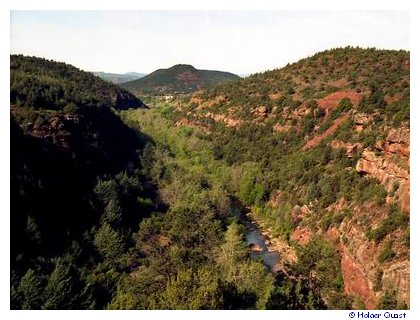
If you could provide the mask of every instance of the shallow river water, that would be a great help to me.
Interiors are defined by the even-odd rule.
[[[268,269],[272,270],[274,266],[279,262],[280,256],[278,252],[269,252],[267,246],[265,242],[265,238],[262,234],[256,223],[252,222],[245,214],[238,209],[236,213],[242,225],[243,224],[246,230],[245,237],[246,243],[248,246],[255,245],[259,246],[263,250],[260,252],[251,252],[251,258],[257,260],[262,259],[263,263]]]

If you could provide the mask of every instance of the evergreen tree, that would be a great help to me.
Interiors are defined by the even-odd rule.
[[[230,224],[225,234],[225,241],[221,248],[219,256],[219,262],[229,270],[233,269],[238,262],[246,258],[247,254],[247,249],[243,241],[243,237],[240,231],[239,225],[235,222]]]
[[[105,223],[100,228],[95,235],[94,240],[94,245],[98,251],[109,264],[114,265],[118,264],[118,260],[124,252],[124,246],[121,238],[117,231],[114,230],[109,224]]]
[[[75,307],[74,303],[77,297],[76,293],[74,289],[74,284],[76,280],[73,274],[71,256],[65,256],[57,258],[55,264],[55,268],[49,277],[47,285],[45,289],[44,296],[44,301],[43,308],[48,309],[71,309]]]
[[[122,218],[122,211],[121,207],[117,198],[116,199],[112,199],[110,200],[105,208],[104,213],[102,216],[101,220],[102,224],[107,223],[112,226],[116,227],[120,226]]]
[[[218,279],[218,275],[213,272],[210,268],[201,268],[195,272],[191,269],[179,271],[176,276],[169,279],[163,292],[153,295],[150,301],[150,307],[153,309],[164,309],[181,310],[195,309],[217,309],[222,307],[222,297],[220,285]]]
[[[33,269],[29,269],[21,279],[20,283],[17,290],[19,296],[21,301],[21,309],[40,309],[42,300],[42,282],[40,277],[36,273]]]

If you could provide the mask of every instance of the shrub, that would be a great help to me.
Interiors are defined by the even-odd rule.
[[[77,113],[78,109],[79,110],[78,106],[74,103],[70,103],[68,104],[63,108],[63,112],[66,113]]]
[[[333,223],[340,225],[342,221],[343,221],[345,217],[351,217],[351,211],[349,209],[345,209],[333,215]]]
[[[334,119],[338,118],[341,114],[346,112],[350,110],[353,106],[353,105],[350,100],[351,99],[346,98],[342,98],[340,102],[338,107],[334,110],[332,111],[331,116]]]
[[[319,134],[321,134],[325,132],[333,123],[333,118],[330,116],[320,127],[317,132]]]
[[[398,303],[396,297],[396,291],[394,290],[387,290],[385,293],[378,302],[377,309],[384,310],[396,310],[398,307]]]
[[[382,221],[382,222],[376,229],[370,230],[367,233],[369,240],[373,240],[378,243],[388,234],[400,228],[405,228],[408,224],[409,220],[407,216],[399,208],[394,205],[390,208],[390,212],[387,218]]]
[[[395,255],[395,253],[392,249],[392,243],[390,240],[384,247],[382,251],[380,253],[378,257],[378,261],[381,263],[383,263],[387,261],[392,259]]]
[[[331,213],[327,213],[322,217],[321,224],[321,228],[324,232],[327,231],[332,223],[333,219],[333,217]]]
[[[375,292],[382,290],[382,283],[383,271],[381,270],[377,270],[375,274],[374,284],[373,289]]]

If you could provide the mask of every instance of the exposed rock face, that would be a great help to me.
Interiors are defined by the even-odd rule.
[[[362,267],[346,249],[342,251],[341,269],[346,293],[357,296],[363,299],[368,309],[373,309],[376,304],[376,295],[371,286],[366,278],[365,269],[364,271]]]
[[[261,114],[266,114],[267,112],[267,108],[264,106],[258,106],[260,107],[256,108],[255,112]]]
[[[304,103],[304,104],[295,110],[293,111],[293,115],[298,118],[302,117],[311,113],[311,109],[309,108],[308,107],[306,103]]]
[[[409,151],[410,141],[410,132],[408,128],[397,128],[399,129],[391,130],[389,133],[386,139],[386,143],[385,148],[386,146],[388,152],[395,153],[399,152],[400,153],[404,156],[408,158],[409,158],[410,150]]]
[[[366,235],[366,227],[359,221],[369,221],[369,225],[374,228],[385,218],[388,213],[374,204],[366,204],[353,210],[350,216],[345,217],[338,227],[334,226],[331,227],[322,235],[327,239],[334,244],[341,255],[341,268],[345,292],[350,296],[356,297],[362,300],[368,309],[375,309],[379,300],[386,290],[396,290],[398,301],[407,303],[409,306],[410,298],[410,293],[409,288],[410,284],[409,255],[409,248],[401,244],[397,245],[401,240],[402,232],[398,230],[387,236],[386,240],[379,243],[367,240]],[[393,239],[396,244],[392,247],[397,257],[382,264],[378,258],[386,245],[387,241]],[[299,226],[292,235],[292,239],[302,244],[308,241],[305,236],[310,234]],[[382,280],[380,278],[380,288],[375,288],[379,271],[383,272]],[[337,208],[334,205],[329,208],[335,212],[339,212],[340,200],[336,202]]]
[[[332,142],[331,140],[330,146],[333,148],[338,148],[338,149],[342,148],[346,150],[346,155],[348,158],[352,158],[357,152],[362,150],[363,148],[363,144],[361,143],[346,143],[342,141],[337,140],[333,140]]]
[[[282,95],[279,93],[271,93],[273,94],[269,94],[268,96],[270,100],[278,100]]]
[[[354,113],[353,119],[355,126],[355,130],[358,132],[363,131],[363,127],[373,120],[373,117],[374,116],[363,113],[356,113],[355,115]]]
[[[402,246],[393,248],[397,253],[398,258],[384,264],[378,263],[378,258],[385,245],[385,241],[377,245],[372,241],[366,241],[363,228],[352,220],[346,220],[340,227],[340,234],[348,240],[340,242],[342,257],[342,272],[345,285],[345,290],[348,294],[358,296],[364,300],[368,308],[374,308],[385,290],[392,289],[396,290],[398,301],[409,303],[410,299],[409,288],[410,284],[409,249]],[[374,148],[364,148],[361,158],[356,165],[356,170],[379,180],[390,194],[387,199],[388,203],[397,202],[407,214],[410,210],[410,183],[409,168],[410,146],[409,128],[390,129],[385,141],[377,141]],[[383,272],[381,281],[382,291],[374,292],[374,285],[379,269]],[[379,212],[370,211],[369,218],[375,217],[370,225],[374,226],[384,219]],[[401,234],[395,233],[389,239],[399,239],[395,244],[401,243]],[[360,212],[354,212],[355,219],[364,220]],[[361,124],[371,120],[361,117],[356,122]]]
[[[255,118],[253,122],[256,123],[260,123],[264,121],[267,118],[268,114],[268,110],[266,106],[257,106],[252,112]]]
[[[408,304],[410,296],[410,265],[409,260],[404,260],[395,262],[395,261],[384,269],[382,279],[382,285],[385,287],[393,287],[397,288],[397,300],[404,301]]]
[[[386,200],[389,202],[398,201],[405,212],[410,212],[410,206],[409,200],[410,194],[410,176],[409,172],[410,140],[408,128],[401,128],[397,129],[392,129],[385,140],[377,142],[375,146],[376,151],[369,149],[364,150],[361,157],[356,166],[356,170],[362,173],[375,177],[383,184],[385,188],[392,195]]]
[[[310,241],[312,237],[312,233],[310,229],[305,227],[302,227],[298,226],[293,232],[291,236],[291,240],[295,241],[301,245],[307,245]]]
[[[54,139],[57,144],[64,148],[69,148],[71,144],[72,137],[70,131],[72,127],[80,122],[80,115],[74,114],[65,114],[51,117],[42,123],[29,124],[27,128],[29,130],[30,134],[36,137],[49,140],[50,139]]]
[[[226,116],[223,114],[214,114],[210,112],[207,112],[204,117],[211,118],[215,121],[219,122],[223,122],[229,127],[235,127],[241,125],[243,122],[243,120],[231,118]]]
[[[287,132],[293,128],[293,126],[289,125],[282,125],[278,123],[276,123],[273,127],[273,132]]]
[[[362,125],[366,124],[372,120],[371,116],[367,114],[363,113],[355,113],[353,117],[354,123],[357,125]]]

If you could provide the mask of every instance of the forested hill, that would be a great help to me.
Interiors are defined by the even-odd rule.
[[[90,74],[69,65],[37,58],[18,56],[11,56],[11,258],[11,309],[70,309],[103,308],[112,296],[113,272],[127,268],[129,262],[119,263],[140,220],[150,213],[153,201],[147,198],[154,192],[145,190],[139,170],[139,154],[148,138],[140,132],[134,132],[121,121],[112,108],[121,109],[144,106],[142,102],[129,93]]]
[[[121,84],[121,87],[126,89],[133,93],[138,95],[153,94],[168,94],[193,92],[199,90],[228,81],[239,79],[239,76],[227,72],[208,70],[199,70],[190,65],[179,64],[167,69],[159,69],[140,79]]]
[[[217,113],[228,113],[230,117],[240,120],[256,120],[259,113],[267,115],[269,119],[286,120],[281,113],[294,111],[307,104],[313,109],[315,100],[319,104],[321,109],[330,109],[342,98],[348,97],[353,104],[361,98],[367,98],[371,92],[373,95],[370,101],[364,100],[362,104],[368,113],[373,113],[375,109],[388,116],[392,115],[397,123],[408,120],[408,108],[391,109],[398,102],[407,103],[409,96],[409,52],[405,51],[366,49],[348,47],[324,51],[279,69],[251,75],[244,80],[226,83],[198,93],[194,95],[190,102],[190,108],[198,107],[201,101],[207,102],[203,112],[213,111]],[[265,111],[261,110],[255,110],[260,106],[265,106]]]
[[[410,53],[406,51],[367,49],[347,47],[324,51],[279,69],[253,75],[243,80],[228,83],[179,99],[174,108],[173,120],[176,125],[193,131],[211,141],[213,156],[235,168],[253,168],[252,172],[239,178],[238,198],[251,208],[251,214],[281,238],[285,239],[300,252],[302,247],[313,249],[318,237],[333,243],[340,256],[340,272],[343,278],[342,286],[334,289],[363,302],[369,309],[377,306],[380,300],[392,297],[402,303],[409,303],[410,271],[409,265],[410,165]],[[322,280],[321,264],[311,262],[314,274],[318,274],[321,287],[328,284]]]
[[[142,107],[143,103],[130,93],[87,72],[84,72],[70,65],[40,58],[20,55],[11,55],[10,60],[11,82],[10,95],[11,103],[18,106],[22,105],[39,109],[44,109],[61,110],[72,105],[81,106],[100,106],[113,107],[117,109],[124,109]]]

